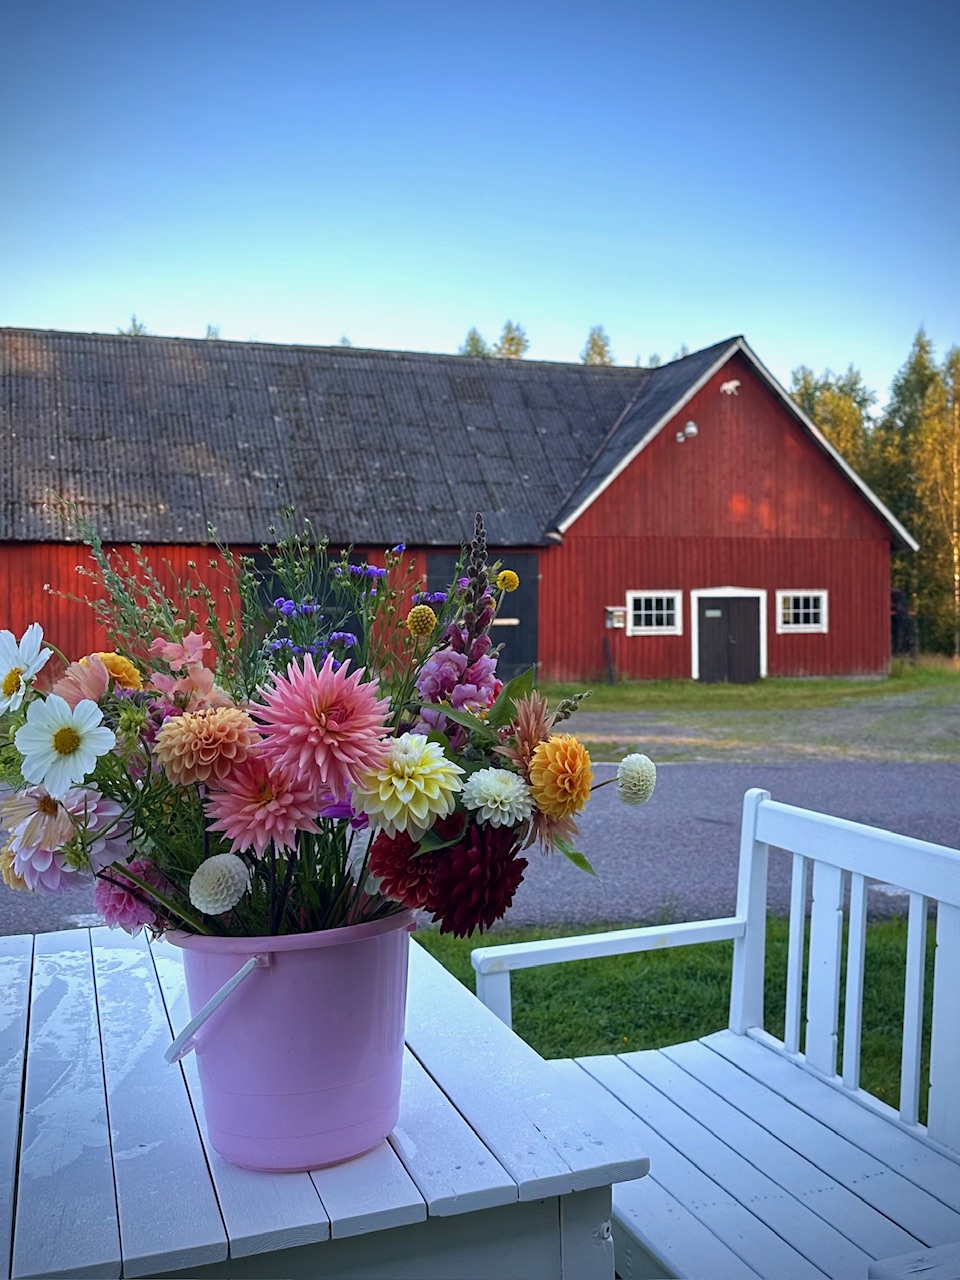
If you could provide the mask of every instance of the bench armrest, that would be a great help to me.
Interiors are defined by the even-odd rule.
[[[876,1260],[869,1265],[867,1274],[870,1280],[908,1280],[912,1277],[928,1280],[955,1280],[960,1273],[960,1243],[922,1249],[892,1258]]]
[[[746,923],[742,917],[727,917],[713,920],[609,931],[586,935],[478,948],[471,952],[471,962],[476,973],[477,997],[509,1026],[512,1020],[510,994],[510,971],[584,959],[654,950],[670,947],[741,938],[745,932]]]

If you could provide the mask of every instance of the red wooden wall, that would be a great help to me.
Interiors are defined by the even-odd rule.
[[[561,679],[592,678],[603,671],[604,605],[624,605],[627,591],[679,590],[683,592],[683,635],[656,637],[610,632],[617,672],[642,679],[691,676],[690,590],[730,587],[766,590],[768,675],[880,674],[889,665],[890,532],[880,517],[739,355],[730,360],[568,529],[563,544],[540,552],[540,663],[543,676]],[[825,634],[776,635],[775,594],[776,590],[826,590],[829,594],[829,631]],[[678,444],[675,433],[690,419],[698,425],[698,436]],[[721,394],[719,384],[737,377],[741,383],[737,396]]]

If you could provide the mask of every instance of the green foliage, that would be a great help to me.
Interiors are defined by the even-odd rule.
[[[584,348],[581,354],[581,362],[586,365],[611,366],[614,362],[611,352],[609,339],[602,325],[596,325],[591,328]]]
[[[866,479],[871,471],[870,447],[872,423],[869,414],[877,396],[864,385],[861,374],[851,364],[844,375],[836,375],[828,369],[818,378],[809,367],[801,365],[792,372],[790,392],[794,400],[854,469]]]
[[[146,325],[138,320],[134,313],[127,328],[117,328],[117,334],[124,336],[129,336],[133,337],[140,336],[149,336],[149,332],[146,327]]]
[[[220,340],[221,334],[219,325],[215,325],[208,323],[206,327],[205,340]]]
[[[458,354],[471,357],[490,357],[493,353],[475,326],[468,331],[463,344],[459,349]]]
[[[505,324],[500,338],[493,348],[492,352],[495,357],[505,359],[518,359],[523,357],[529,347],[529,341],[524,330],[520,325],[508,320]]]

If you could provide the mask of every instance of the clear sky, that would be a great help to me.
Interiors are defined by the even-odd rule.
[[[955,0],[838,0],[648,3],[643,0],[488,0],[483,4],[308,0],[162,0],[19,0],[6,6],[0,33],[0,325],[112,332],[134,313],[155,333],[201,337],[210,322],[228,339],[328,344],[347,334],[355,346],[454,352],[472,324],[493,341],[507,317],[524,325],[533,359],[577,360],[591,324],[605,325],[617,363],[704,346],[741,331],[782,382],[796,365],[859,367],[882,400],[921,323],[941,353],[960,338],[960,4]]]

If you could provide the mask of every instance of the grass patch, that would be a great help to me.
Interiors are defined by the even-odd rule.
[[[516,1032],[546,1058],[618,1053],[663,1046],[693,1039],[727,1027],[733,942],[722,942],[559,964],[512,974],[513,1025]],[[892,1105],[898,1101],[907,921],[898,918],[871,923],[868,929],[861,1057],[861,1086]],[[574,928],[504,929],[485,939],[462,940],[430,930],[417,933],[417,941],[473,992],[476,988],[469,953],[479,945],[533,940],[570,935]],[[785,919],[773,918],[768,923],[765,995],[768,1031],[782,1037],[788,925]],[[928,963],[923,1072],[927,1071],[932,980],[933,932],[926,952]],[[581,932],[599,932],[612,926],[598,925]],[[924,1088],[921,1104],[924,1119],[927,1093]]]
[[[797,679],[769,678],[747,685],[705,684],[690,680],[623,680],[611,686],[598,680],[592,687],[592,695],[583,705],[583,711],[655,712],[660,711],[798,710],[837,706],[846,702],[933,689],[960,697],[960,671],[952,662],[931,657],[922,659],[915,665],[898,661],[889,677],[877,679],[823,678]],[[583,688],[583,684],[543,682],[537,686],[553,704]]]

